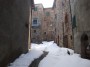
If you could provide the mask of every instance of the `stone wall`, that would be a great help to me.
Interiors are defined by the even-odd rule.
[[[62,0],[55,0],[54,5],[55,3],[54,7],[55,15],[55,29],[56,27],[55,32],[55,39],[56,43],[60,46],[63,46],[63,25],[62,27],[63,19],[63,13]]]
[[[54,38],[55,34],[54,35],[55,31],[55,26],[54,17],[55,19],[54,10],[51,8],[44,8],[44,20],[42,30],[43,28],[43,36],[43,40],[51,41],[55,39]],[[47,38],[47,39],[44,38],[48,37]],[[46,31],[46,34],[44,34],[45,33]]]
[[[31,3],[30,1],[32,0],[8,0],[10,1],[4,0],[0,0],[0,67],[4,67],[7,63],[9,63],[10,60],[12,60],[12,61],[22,53],[26,53],[28,50],[28,39],[29,25],[28,27],[29,21],[29,8],[31,7],[28,7],[32,4]]]
[[[54,16],[55,18],[54,11],[52,8],[44,8],[42,4],[35,4],[35,8],[37,8],[37,10],[32,10],[32,16],[33,18],[37,18],[39,23],[40,23],[39,27],[35,28],[32,27],[31,31],[33,32],[31,34],[32,42],[35,41],[33,42],[38,41],[36,42],[49,41],[54,40],[55,27]],[[34,33],[34,31],[35,30],[38,32]]]
[[[68,44],[67,45],[68,48],[72,48],[72,29],[71,16],[70,8],[70,4],[69,0],[55,0],[54,2],[54,6],[53,6],[55,13],[55,28],[56,26],[55,33],[56,31],[55,37],[56,41],[55,39],[56,43],[60,46],[62,46],[67,47],[64,45]]]
[[[44,20],[44,16],[43,5],[41,4],[35,4],[35,7],[32,11],[32,22],[33,24],[33,19],[36,18],[37,18],[37,19],[39,26],[35,26],[31,28],[31,38],[32,42],[36,43],[34,42],[38,43],[42,42],[42,24]],[[33,31],[36,30],[36,32]],[[36,28],[35,29],[35,27],[36,27]]]
[[[64,11],[63,10],[64,14],[64,36],[67,36],[67,42],[68,40],[67,44],[68,49],[69,48],[73,48],[72,39],[72,27],[71,14],[71,9],[70,0],[65,0],[63,1],[64,5],[63,3]]]
[[[75,3],[74,7],[75,5],[75,10],[76,22],[76,26],[73,30],[74,34],[74,46],[75,52],[80,53],[81,53],[81,37],[83,33],[86,33],[88,35],[89,39],[89,45],[90,43],[90,17],[89,19],[90,15],[90,0],[76,0]]]

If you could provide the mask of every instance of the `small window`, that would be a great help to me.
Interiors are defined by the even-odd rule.
[[[39,9],[36,7],[35,6],[34,11],[37,11]]]
[[[55,14],[55,19],[57,19],[57,14]]]
[[[38,21],[38,19],[36,18],[33,19],[33,24],[36,25]]]
[[[46,16],[50,16],[50,13],[48,12],[46,12]]]
[[[62,1],[62,5],[64,8],[64,3]]]
[[[70,37],[72,41],[72,36],[70,36]]]
[[[46,35],[46,32],[44,32],[44,35]]]
[[[33,22],[33,24],[37,24],[37,19],[34,19]]]
[[[56,33],[56,29],[55,27],[55,31]]]
[[[68,14],[66,12],[65,19],[65,23],[68,23]]]
[[[72,20],[73,24],[74,25],[72,25],[74,29],[76,26],[76,16],[73,16]]]
[[[34,30],[34,33],[36,33],[36,30]]]

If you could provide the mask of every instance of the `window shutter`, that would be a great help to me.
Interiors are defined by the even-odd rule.
[[[73,28],[77,27],[76,26],[76,16],[74,16],[72,22],[73,20]]]

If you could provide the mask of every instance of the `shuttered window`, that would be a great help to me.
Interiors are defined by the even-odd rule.
[[[72,19],[73,23],[73,28],[77,27],[76,26],[76,16],[73,16],[73,21]]]
[[[36,7],[35,6],[34,11],[37,11],[39,9]]]

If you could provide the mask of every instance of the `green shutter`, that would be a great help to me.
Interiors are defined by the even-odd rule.
[[[76,16],[74,16],[72,22],[73,20],[73,28],[77,27],[76,26]]]
[[[36,7],[35,6],[34,11],[37,11],[38,8]]]
[[[50,16],[50,13],[48,12],[46,12],[46,16]]]

